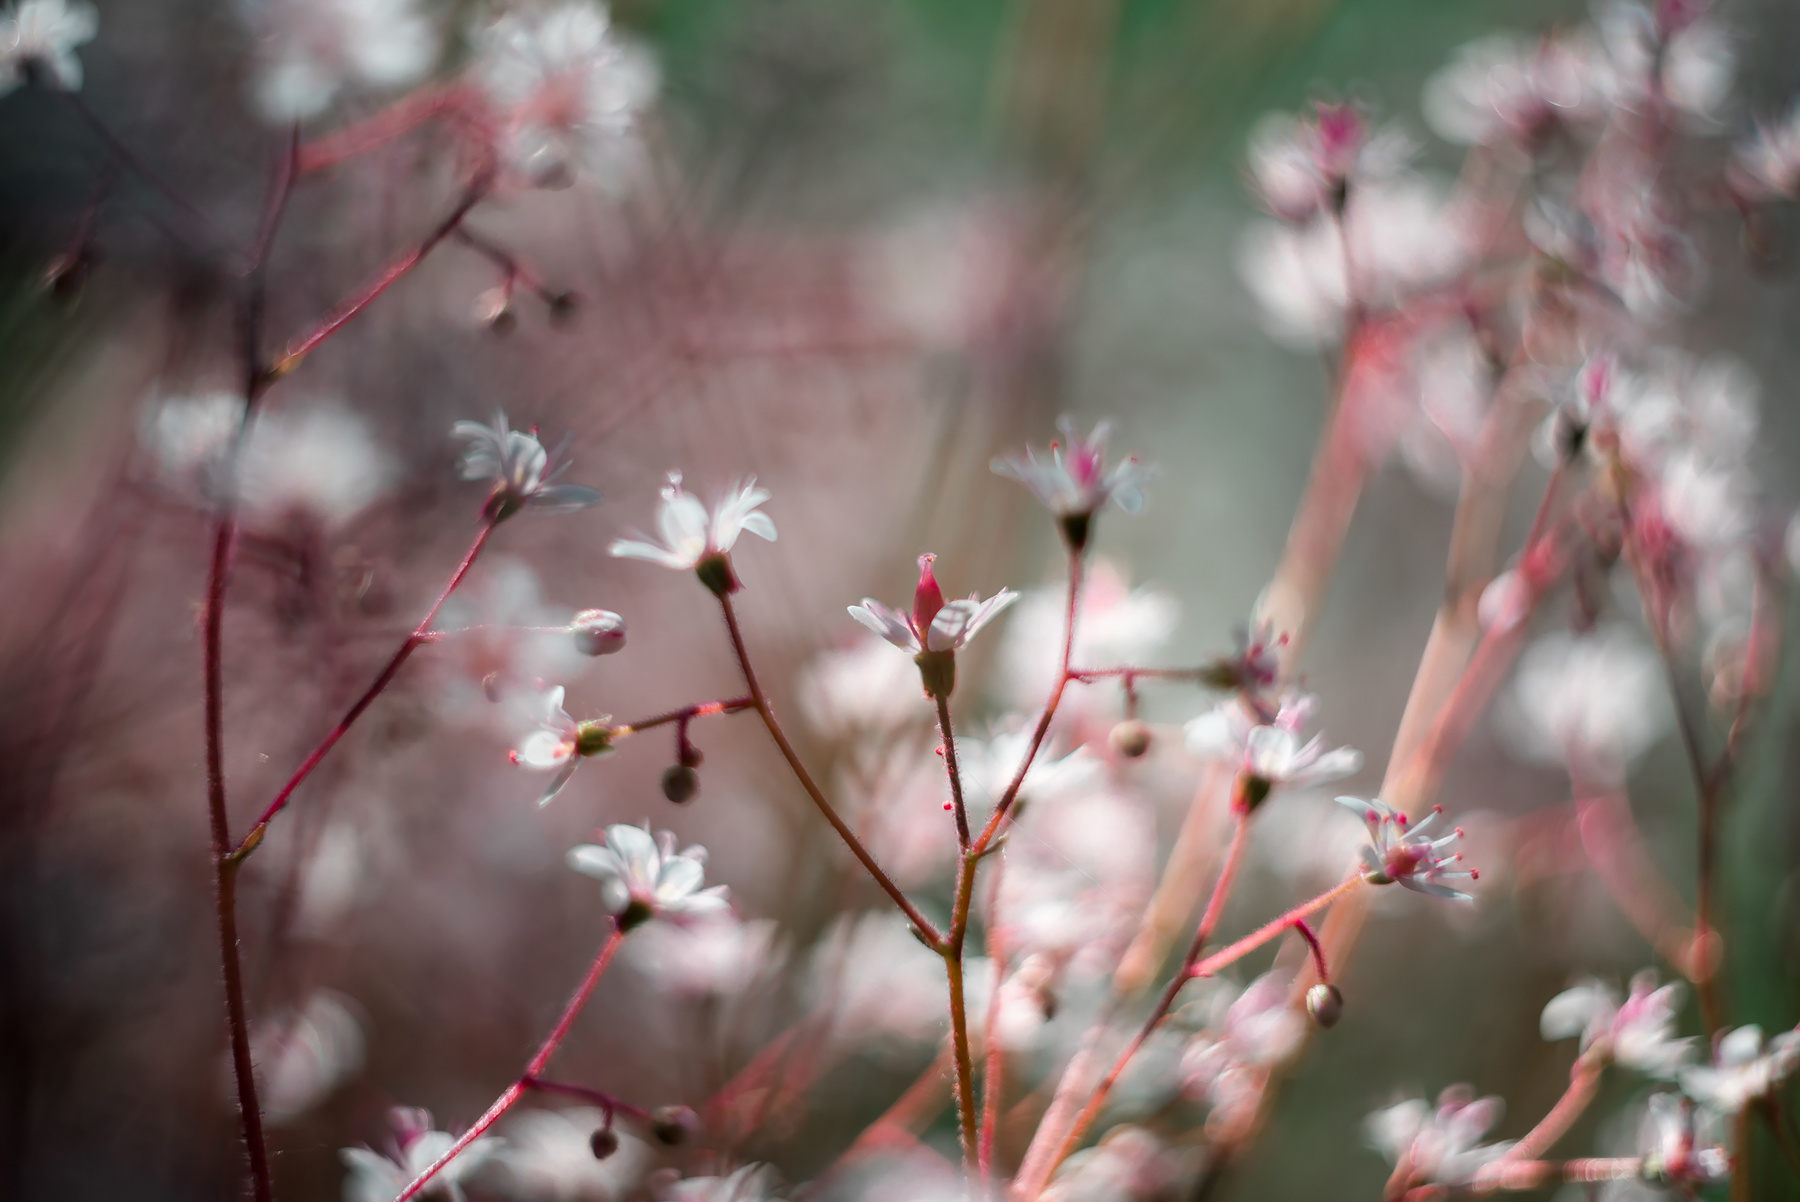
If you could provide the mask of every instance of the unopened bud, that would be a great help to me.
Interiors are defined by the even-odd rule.
[[[692,799],[697,793],[699,786],[699,776],[693,767],[677,764],[666,769],[662,776],[661,785],[664,796],[672,803],[683,804]]]
[[[610,1127],[604,1127],[594,1131],[590,1137],[589,1144],[593,1156],[598,1160],[605,1160],[612,1156],[619,1148],[619,1138]]]
[[[652,1114],[651,1127],[652,1136],[667,1146],[677,1146],[684,1143],[699,1130],[699,1120],[694,1111],[687,1106],[671,1106],[661,1108]]]
[[[1152,734],[1150,727],[1143,721],[1133,718],[1119,722],[1112,729],[1109,736],[1109,743],[1115,752],[1128,758],[1137,758],[1143,756],[1151,746]]]
[[[626,641],[626,623],[620,615],[601,609],[587,609],[576,614],[570,628],[577,648],[583,655],[596,656],[612,654],[622,649]]]
[[[512,290],[503,286],[496,286],[483,292],[478,296],[475,306],[476,320],[497,334],[509,334],[517,325],[517,314],[512,302]]]
[[[550,320],[559,326],[565,326],[573,321],[578,312],[581,301],[579,294],[569,291],[552,294],[547,300]]]
[[[1307,992],[1306,1005],[1309,1015],[1320,1028],[1329,1029],[1336,1025],[1342,1015],[1343,997],[1338,987],[1327,982],[1313,985]]]

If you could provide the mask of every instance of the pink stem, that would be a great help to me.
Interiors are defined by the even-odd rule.
[[[493,532],[496,523],[487,518],[482,524],[471,546],[439,595],[416,628],[401,645],[375,679],[281,789],[240,843],[230,852],[233,860],[240,860],[253,851],[263,838],[270,822],[288,803],[292,795],[374,701],[388,686],[417,647],[431,640],[430,628],[442,607],[467,575]]]
[[[1189,975],[1196,977],[1210,976],[1284,933],[1297,922],[1327,907],[1364,883],[1362,875],[1352,875],[1330,890],[1298,906],[1227,947],[1197,963],[1189,971]]]
[[[478,1120],[441,1156],[423,1171],[398,1196],[394,1202],[405,1202],[417,1196],[450,1161],[494,1125],[530,1087],[544,1087],[538,1080],[547,1064],[566,1037],[622,942],[626,932],[615,923],[584,978],[569,999],[558,1022],[527,1064],[521,1076],[504,1091]]]

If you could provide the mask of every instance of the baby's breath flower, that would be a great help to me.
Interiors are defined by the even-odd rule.
[[[553,482],[571,463],[566,454],[567,438],[554,454],[546,450],[534,432],[510,430],[505,414],[498,412],[491,426],[467,420],[454,423],[451,434],[467,442],[458,465],[463,480],[493,480],[493,486],[485,511],[495,521],[503,520],[526,507],[541,513],[568,513],[590,507],[602,500],[600,492],[583,486]]]
[[[1186,740],[1190,752],[1203,757],[1238,761],[1237,807],[1245,811],[1256,809],[1277,787],[1306,788],[1355,774],[1363,764],[1360,751],[1346,747],[1327,750],[1321,735],[1303,742],[1300,734],[1318,706],[1317,696],[1292,690],[1284,695],[1272,720],[1256,712],[1242,696],[1229,699],[1187,725]]]
[[[660,542],[650,541],[648,536],[615,540],[608,549],[612,556],[644,560],[674,569],[695,571],[710,590],[722,596],[739,588],[728,554],[741,534],[748,532],[772,542],[778,537],[772,518],[758,510],[770,494],[756,485],[754,477],[734,486],[716,500],[710,512],[697,498],[683,490],[681,472],[670,472],[657,515]]]
[[[16,8],[0,14],[0,97],[27,80],[48,83],[69,91],[79,90],[84,79],[81,64],[73,50],[94,37],[99,20],[93,6],[80,0],[24,0]]]
[[[503,149],[515,170],[536,186],[555,187],[571,184],[576,167],[586,167],[607,184],[618,182],[639,154],[634,126],[659,89],[659,73],[654,58],[645,50],[616,36],[606,5],[588,0],[570,0],[557,6],[506,12],[479,34],[477,72],[481,86],[500,113],[504,129]]]
[[[1685,1094],[1720,1114],[1735,1114],[1748,1103],[1771,1097],[1777,1087],[1800,1067],[1800,1030],[1787,1030],[1765,1043],[1760,1027],[1751,1025],[1733,1029],[1718,1038],[1711,1065],[1685,1069],[1679,1078]]]
[[[1411,138],[1394,128],[1372,134],[1366,116],[1353,104],[1319,102],[1310,116],[1271,114],[1260,121],[1250,137],[1248,166],[1255,192],[1270,212],[1290,222],[1303,222],[1320,213],[1340,210],[1351,184],[1369,179],[1391,177],[1407,165],[1417,149]]]
[[[349,1171],[343,1187],[344,1202],[391,1202],[408,1184],[454,1145],[455,1137],[435,1128],[429,1111],[397,1107],[388,1114],[395,1133],[394,1150],[385,1156],[366,1148],[342,1148],[339,1155]],[[504,1141],[493,1137],[475,1139],[435,1176],[426,1194],[447,1197],[454,1202],[465,1202],[466,1196],[461,1184],[501,1150]]]
[[[562,707],[565,690],[559,685],[545,695],[539,720],[540,729],[527,736],[510,757],[514,764],[538,770],[555,770],[555,775],[538,801],[540,806],[547,805],[568,782],[583,759],[610,754],[616,733],[605,717],[577,723]]]
[[[1443,849],[1464,835],[1460,827],[1435,840],[1424,833],[1442,814],[1442,807],[1435,807],[1425,819],[1409,829],[1409,818],[1380,800],[1343,796],[1336,801],[1360,814],[1367,826],[1372,843],[1360,849],[1371,884],[1397,883],[1416,892],[1460,900],[1472,900],[1472,896],[1437,882],[1446,878],[1478,879],[1477,871],[1452,870],[1448,866],[1462,861],[1461,853],[1443,854]]]
[[[1371,1114],[1364,1124],[1368,1142],[1384,1155],[1408,1181],[1450,1185],[1470,1183],[1481,1167],[1504,1153],[1511,1143],[1483,1145],[1478,1141],[1499,1121],[1505,1106],[1499,1097],[1474,1098],[1474,1091],[1465,1085],[1448,1087],[1440,1095],[1435,1110],[1421,1098],[1411,1098]]]
[[[1651,1076],[1673,1079],[1692,1055],[1692,1039],[1674,1039],[1675,1022],[1682,1002],[1683,988],[1678,982],[1658,987],[1655,971],[1649,969],[1632,977],[1630,995],[1621,1005],[1614,988],[1592,978],[1555,996],[1544,1008],[1539,1026],[1545,1039],[1555,1041],[1579,1035],[1582,1052],[1604,1041],[1609,1056],[1618,1063]]]
[[[627,929],[656,917],[680,919],[721,911],[727,907],[725,886],[703,888],[707,852],[697,844],[677,853],[674,833],[665,831],[653,837],[647,823],[641,827],[617,823],[604,829],[604,845],[580,845],[569,851],[568,862],[572,869],[602,881],[603,906]]]
[[[1056,516],[1069,543],[1076,551],[1084,548],[1093,515],[1110,501],[1130,515],[1139,512],[1143,505],[1142,487],[1150,473],[1133,457],[1107,468],[1103,452],[1111,423],[1102,420],[1083,438],[1071,417],[1065,416],[1057,423],[1068,445],[1052,442],[1048,458],[1040,459],[1030,446],[1022,456],[998,456],[989,465],[994,472],[1022,483]]]
[[[935,556],[929,554],[919,557],[920,575],[910,615],[890,608],[871,598],[864,598],[861,605],[848,607],[849,615],[899,649],[911,653],[920,667],[928,696],[948,696],[954,687],[954,655],[972,636],[1019,597],[1017,593],[1005,588],[984,602],[973,592],[968,599],[946,601],[932,571]]]

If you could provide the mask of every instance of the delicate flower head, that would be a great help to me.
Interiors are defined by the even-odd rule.
[[[1444,855],[1444,849],[1464,835],[1460,827],[1436,840],[1424,832],[1442,815],[1442,807],[1436,807],[1420,822],[1412,826],[1407,816],[1378,799],[1363,799],[1345,796],[1336,801],[1361,815],[1368,829],[1371,843],[1360,849],[1370,883],[1379,884],[1398,883],[1417,892],[1461,900],[1472,900],[1472,896],[1438,882],[1448,878],[1479,879],[1476,871],[1450,868],[1462,860],[1461,852]]]
[[[590,1202],[628,1197],[652,1163],[651,1150],[642,1139],[612,1123],[602,1109],[526,1110],[514,1110],[506,1128],[507,1145],[502,1154],[504,1162],[522,1188],[520,1196],[552,1202]],[[596,1157],[592,1138],[600,1130],[610,1131],[618,1145],[604,1160]]]
[[[1018,598],[1018,593],[1006,588],[983,602],[974,592],[966,599],[945,601],[932,569],[935,556],[927,554],[919,558],[920,576],[911,613],[900,612],[866,597],[860,606],[847,607],[851,617],[893,645],[915,655],[951,653],[960,650],[971,637]]]
[[[565,450],[568,439],[554,453],[547,451],[534,432],[510,430],[504,413],[497,413],[491,426],[467,420],[454,423],[451,434],[467,443],[458,462],[462,479],[494,481],[485,512],[498,522],[525,508],[544,513],[569,513],[589,507],[601,501],[601,493],[584,486],[554,483],[570,463]]]
[[[1065,533],[1078,551],[1085,542],[1087,521],[1110,501],[1130,515],[1140,511],[1143,504],[1142,487],[1150,473],[1132,457],[1108,468],[1103,455],[1111,423],[1102,420],[1085,438],[1079,433],[1072,417],[1064,416],[1058,423],[1067,445],[1052,442],[1048,458],[1040,459],[1034,449],[1028,447],[1022,456],[998,456],[990,463],[994,473],[1022,482],[1064,525]]]
[[[1320,213],[1339,210],[1352,183],[1395,175],[1409,162],[1416,149],[1411,139],[1395,129],[1372,133],[1365,115],[1352,103],[1317,102],[1310,117],[1271,114],[1260,121],[1251,135],[1248,150],[1248,167],[1254,189],[1266,209],[1288,222],[1303,222]]]
[[[1674,1093],[1658,1092],[1649,1096],[1638,1134],[1638,1149],[1644,1159],[1640,1175],[1646,1180],[1667,1185],[1692,1185],[1721,1180],[1730,1173],[1730,1156],[1712,1136],[1712,1118],[1704,1111],[1697,1114],[1690,1100]]]
[[[1711,1065],[1688,1068],[1679,1077],[1684,1093],[1719,1114],[1735,1114],[1748,1103],[1768,1098],[1800,1065],[1800,1030],[1783,1031],[1765,1044],[1760,1026],[1748,1025],[1724,1033],[1718,1038]]]
[[[1793,199],[1800,191],[1800,103],[1796,105],[1785,117],[1774,123],[1757,122],[1755,134],[1736,148],[1729,172],[1736,193],[1745,200],[1762,201],[1778,198]]]
[[[1305,1022],[1289,1002],[1291,977],[1270,972],[1259,977],[1241,990],[1226,982],[1218,982],[1211,998],[1207,1027],[1192,1039],[1182,1056],[1180,1070],[1187,1093],[1216,1104],[1230,1092],[1229,1076],[1246,1068],[1260,1068],[1279,1063],[1297,1049],[1305,1034]]]
[[[527,736],[509,757],[514,764],[537,770],[551,770],[556,773],[539,800],[539,806],[546,805],[568,782],[583,759],[610,754],[617,733],[605,717],[578,723],[563,709],[564,687],[557,686],[544,695],[538,720],[539,729]]]
[[[339,525],[357,514],[388,491],[396,474],[394,460],[371,436],[366,421],[350,410],[332,401],[314,400],[306,404],[259,415],[244,439],[237,471],[237,494],[248,516],[274,519],[302,512],[328,525]]]
[[[81,65],[73,50],[94,37],[99,21],[93,5],[78,0],[24,0],[16,8],[0,14],[0,96],[31,78],[74,92],[80,88],[84,77]]]
[[[1693,1040],[1673,1037],[1684,989],[1678,982],[1658,987],[1655,971],[1647,970],[1632,977],[1630,996],[1620,1005],[1614,989],[1593,978],[1565,991],[1547,1002],[1539,1025],[1545,1040],[1561,1040],[1579,1035],[1582,1052],[1605,1040],[1612,1059],[1625,1066],[1655,1077],[1673,1078],[1691,1057]]]
[[[1280,677],[1280,652],[1290,642],[1287,634],[1276,635],[1272,623],[1265,621],[1258,623],[1253,630],[1248,624],[1240,625],[1233,632],[1235,646],[1232,655],[1215,658],[1205,669],[1204,682],[1215,688],[1241,692],[1254,696],[1273,687]]]
[[[1186,725],[1186,746],[1197,756],[1235,761],[1239,774],[1237,805],[1244,810],[1255,809],[1278,787],[1307,788],[1352,775],[1362,767],[1362,753],[1347,746],[1328,750],[1321,735],[1303,741],[1301,734],[1319,704],[1316,696],[1295,690],[1283,695],[1272,716],[1241,695],[1228,699]]]
[[[602,904],[627,928],[655,917],[679,919],[720,911],[727,907],[725,886],[703,888],[706,850],[698,845],[677,852],[674,833],[665,831],[653,837],[647,823],[641,827],[617,823],[604,829],[604,845],[579,845],[569,852],[568,861],[571,868],[602,881]]]
[[[567,186],[578,167],[585,167],[606,184],[621,182],[640,154],[634,127],[657,93],[660,73],[650,53],[615,34],[606,5],[588,0],[569,0],[559,5],[505,12],[478,34],[477,74],[482,88],[499,112],[504,129],[503,148],[513,168],[536,186]]]
[[[423,77],[435,61],[439,42],[431,21],[418,11],[414,0],[250,0],[247,6],[256,29],[262,69],[255,83],[255,99],[260,112],[271,122],[288,123],[320,115],[345,88],[359,86],[386,89],[408,85]]]
[[[1599,51],[1589,35],[1532,37],[1499,32],[1461,47],[1448,65],[1427,81],[1421,106],[1434,130],[1449,141],[1464,144],[1514,143],[1531,148],[1556,127],[1597,119],[1604,111],[1595,75]]]
[[[1501,711],[1503,733],[1533,758],[1572,764],[1587,771],[1618,771],[1651,746],[1667,726],[1671,715],[1662,668],[1655,653],[1632,629],[1616,623],[1583,635],[1559,631],[1540,638],[1521,655],[1511,693]]]
[[[452,1148],[456,1137],[434,1128],[431,1114],[425,1110],[396,1107],[388,1113],[394,1132],[393,1148],[384,1156],[366,1148],[342,1148],[339,1156],[349,1171],[343,1186],[344,1202],[391,1202],[422,1172]],[[485,1136],[470,1143],[432,1179],[425,1196],[444,1196],[455,1202],[467,1202],[462,1183],[502,1150],[503,1140]]]
[[[656,517],[661,542],[650,541],[648,536],[615,540],[608,549],[612,556],[644,560],[674,569],[696,571],[714,592],[734,592],[737,585],[727,557],[741,534],[748,532],[773,543],[778,536],[772,518],[758,510],[771,494],[757,486],[754,477],[733,486],[716,500],[710,512],[697,498],[683,489],[680,472],[670,472]]]
[[[1478,1141],[1499,1121],[1505,1106],[1499,1097],[1476,1098],[1469,1086],[1453,1086],[1441,1092],[1435,1110],[1421,1098],[1408,1099],[1370,1115],[1365,1123],[1366,1139],[1405,1175],[1408,1181],[1455,1185],[1471,1182],[1482,1167],[1504,1153],[1511,1143],[1483,1145]]]

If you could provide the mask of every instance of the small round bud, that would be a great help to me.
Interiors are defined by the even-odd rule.
[[[678,764],[690,768],[698,768],[704,761],[704,754],[696,747],[685,741],[678,752]]]
[[[1115,752],[1128,758],[1138,758],[1146,754],[1152,742],[1152,733],[1149,725],[1139,719],[1131,718],[1117,723],[1110,732],[1109,743]]]
[[[1306,994],[1306,1004],[1309,1015],[1320,1028],[1329,1029],[1336,1025],[1342,1015],[1343,995],[1336,985],[1321,983],[1311,987]]]
[[[576,614],[570,628],[577,648],[583,655],[596,656],[612,654],[622,649],[626,641],[626,623],[620,615],[603,609],[587,609]]]
[[[677,1146],[684,1143],[699,1130],[699,1118],[691,1108],[684,1106],[667,1106],[659,1109],[653,1113],[651,1121],[651,1133],[655,1139],[667,1146]]]
[[[596,1160],[604,1160],[612,1156],[619,1148],[619,1138],[610,1127],[604,1127],[594,1131],[590,1137],[589,1144],[592,1153]]]
[[[565,326],[571,323],[578,313],[581,302],[580,295],[570,290],[553,294],[547,300],[550,320],[558,326]]]
[[[495,333],[503,335],[509,333],[517,326],[517,314],[512,302],[512,290],[503,286],[498,286],[486,290],[478,296],[475,306],[475,315],[477,320]]]
[[[697,793],[699,786],[698,774],[693,768],[686,765],[678,764],[667,768],[662,776],[661,785],[664,796],[672,803],[683,804],[691,800]]]

